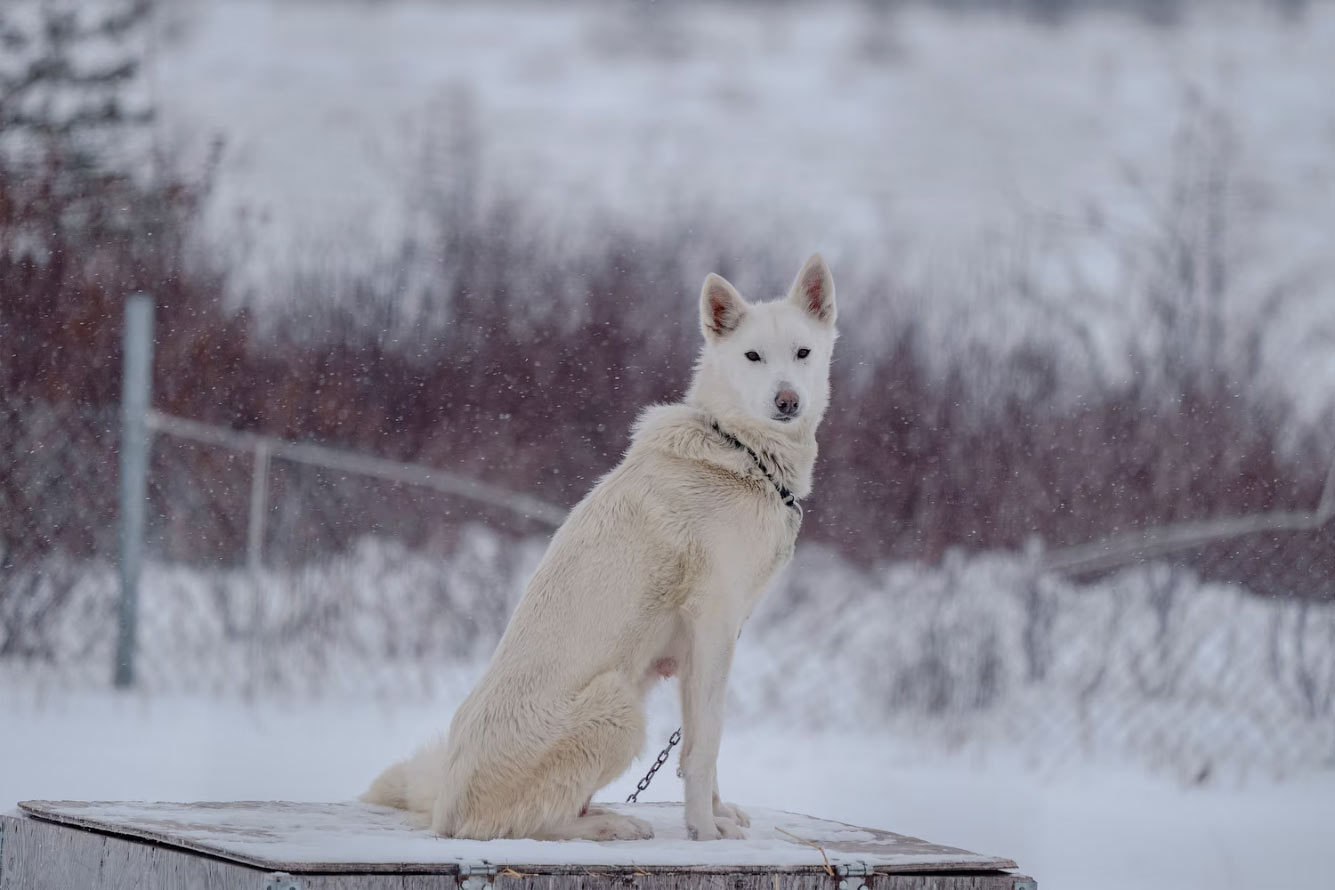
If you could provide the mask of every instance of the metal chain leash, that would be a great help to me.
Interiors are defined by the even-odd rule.
[[[666,763],[671,751],[681,741],[681,729],[680,727],[670,735],[667,746],[660,752],[655,762],[638,784],[636,790],[628,796],[626,803],[635,803],[640,793],[647,789],[659,769]]]

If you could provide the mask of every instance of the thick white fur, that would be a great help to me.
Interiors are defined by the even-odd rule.
[[[700,298],[705,341],[688,394],[682,403],[650,407],[641,415],[625,458],[577,505],[555,535],[508,626],[484,676],[455,714],[447,736],[379,775],[362,800],[414,811],[439,834],[462,838],[629,839],[653,836],[646,822],[587,805],[594,793],[623,772],[645,745],[643,696],[660,677],[680,673],[686,823],[692,838],[740,837],[748,818],[718,797],[716,775],[727,679],[737,636],[767,584],[791,557],[800,521],[746,453],[730,445],[710,427],[713,421],[756,451],[784,485],[800,498],[808,493],[817,450],[815,431],[829,400],[828,368],[836,335],[833,281],[818,254],[805,264],[786,299],[751,305],[718,275],[708,276]],[[780,390],[799,399],[797,416],[782,420],[775,406]]]

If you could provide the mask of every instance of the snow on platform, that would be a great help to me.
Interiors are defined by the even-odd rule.
[[[27,801],[18,804],[28,816],[202,853],[254,867],[294,873],[353,874],[454,874],[464,865],[557,873],[591,867],[645,870],[704,870],[787,871],[857,863],[881,873],[992,872],[1016,868],[1014,861],[925,842],[917,838],[774,810],[747,810],[752,820],[746,840],[688,841],[680,804],[650,803],[616,805],[609,807],[651,822],[657,835],[653,840],[612,842],[508,840],[478,841],[442,838],[409,825],[403,811],[356,803],[310,803],[270,801],[194,803]]]

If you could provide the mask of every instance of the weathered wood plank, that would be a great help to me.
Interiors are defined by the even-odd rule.
[[[554,875],[546,874],[515,877],[497,876],[493,885],[496,890],[624,890],[630,886],[638,890],[837,890],[839,880],[823,872],[744,872],[710,873],[684,872],[638,873],[621,872]],[[943,874],[933,875],[879,874],[857,879],[864,882],[869,890],[1012,890],[1031,879],[1021,875],[997,872],[985,874]],[[405,890],[438,890],[438,883],[406,883]]]
[[[869,884],[869,890],[1016,890],[1016,888],[1027,886],[1036,888],[1036,884],[1027,876],[1010,873],[997,874],[961,875],[891,875],[877,876],[874,884]]]
[[[275,880],[275,873],[161,845],[26,818],[2,817],[4,844],[0,865],[0,890],[265,890]],[[404,875],[314,875],[292,877],[302,890],[405,890]],[[455,876],[431,876],[433,883],[420,885],[421,890],[459,890]]]
[[[613,805],[652,823],[656,836],[650,841],[545,843],[526,840],[477,841],[443,838],[409,825],[403,812],[356,803],[244,802],[189,803],[26,801],[19,806],[40,818],[189,849],[260,868],[298,873],[458,873],[461,864],[494,863],[528,873],[580,875],[587,871],[622,870],[635,873],[699,871],[713,873],[819,870],[827,863],[860,863],[885,873],[980,872],[1015,868],[1014,861],[930,843],[918,838],[780,811],[754,810],[747,840],[699,844],[686,838],[680,804]]]
[[[260,870],[175,850],[25,818],[4,817],[4,862],[0,872],[0,890],[71,890],[75,888],[104,888],[110,890],[251,890],[262,885]]]
[[[0,890],[266,890],[276,878],[273,872],[159,844],[23,817],[0,817],[4,840],[0,864]],[[493,879],[494,890],[692,890],[836,890],[838,882],[823,871],[644,871],[607,869],[559,874],[523,874],[504,871]],[[453,874],[341,874],[293,874],[292,879],[300,890],[459,890],[459,877]],[[1027,877],[995,872],[986,874],[875,875],[862,879],[870,890],[1012,890]]]
[[[535,875],[522,878],[497,877],[493,886],[497,890],[671,890],[837,890],[838,881],[823,873],[757,873],[709,874],[683,873],[640,875],[617,873],[592,873],[584,875]],[[423,890],[459,890],[458,877],[442,875],[411,875],[401,876],[340,874],[296,876],[302,890]],[[868,890],[1013,890],[1028,878],[1014,874],[994,873],[983,875],[876,875],[867,880]],[[392,878],[400,882],[391,884],[380,882]]]

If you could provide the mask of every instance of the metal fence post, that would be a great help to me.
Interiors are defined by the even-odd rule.
[[[271,445],[267,439],[261,438],[255,441],[248,529],[247,562],[250,572],[257,572],[262,564],[265,529],[265,518],[267,503],[267,482]]]
[[[150,404],[153,339],[153,299],[146,294],[134,294],[127,300],[125,314],[121,433],[120,447],[119,540],[118,568],[120,588],[114,685],[119,689],[133,686],[139,582],[144,534],[148,456],[147,414]]]

